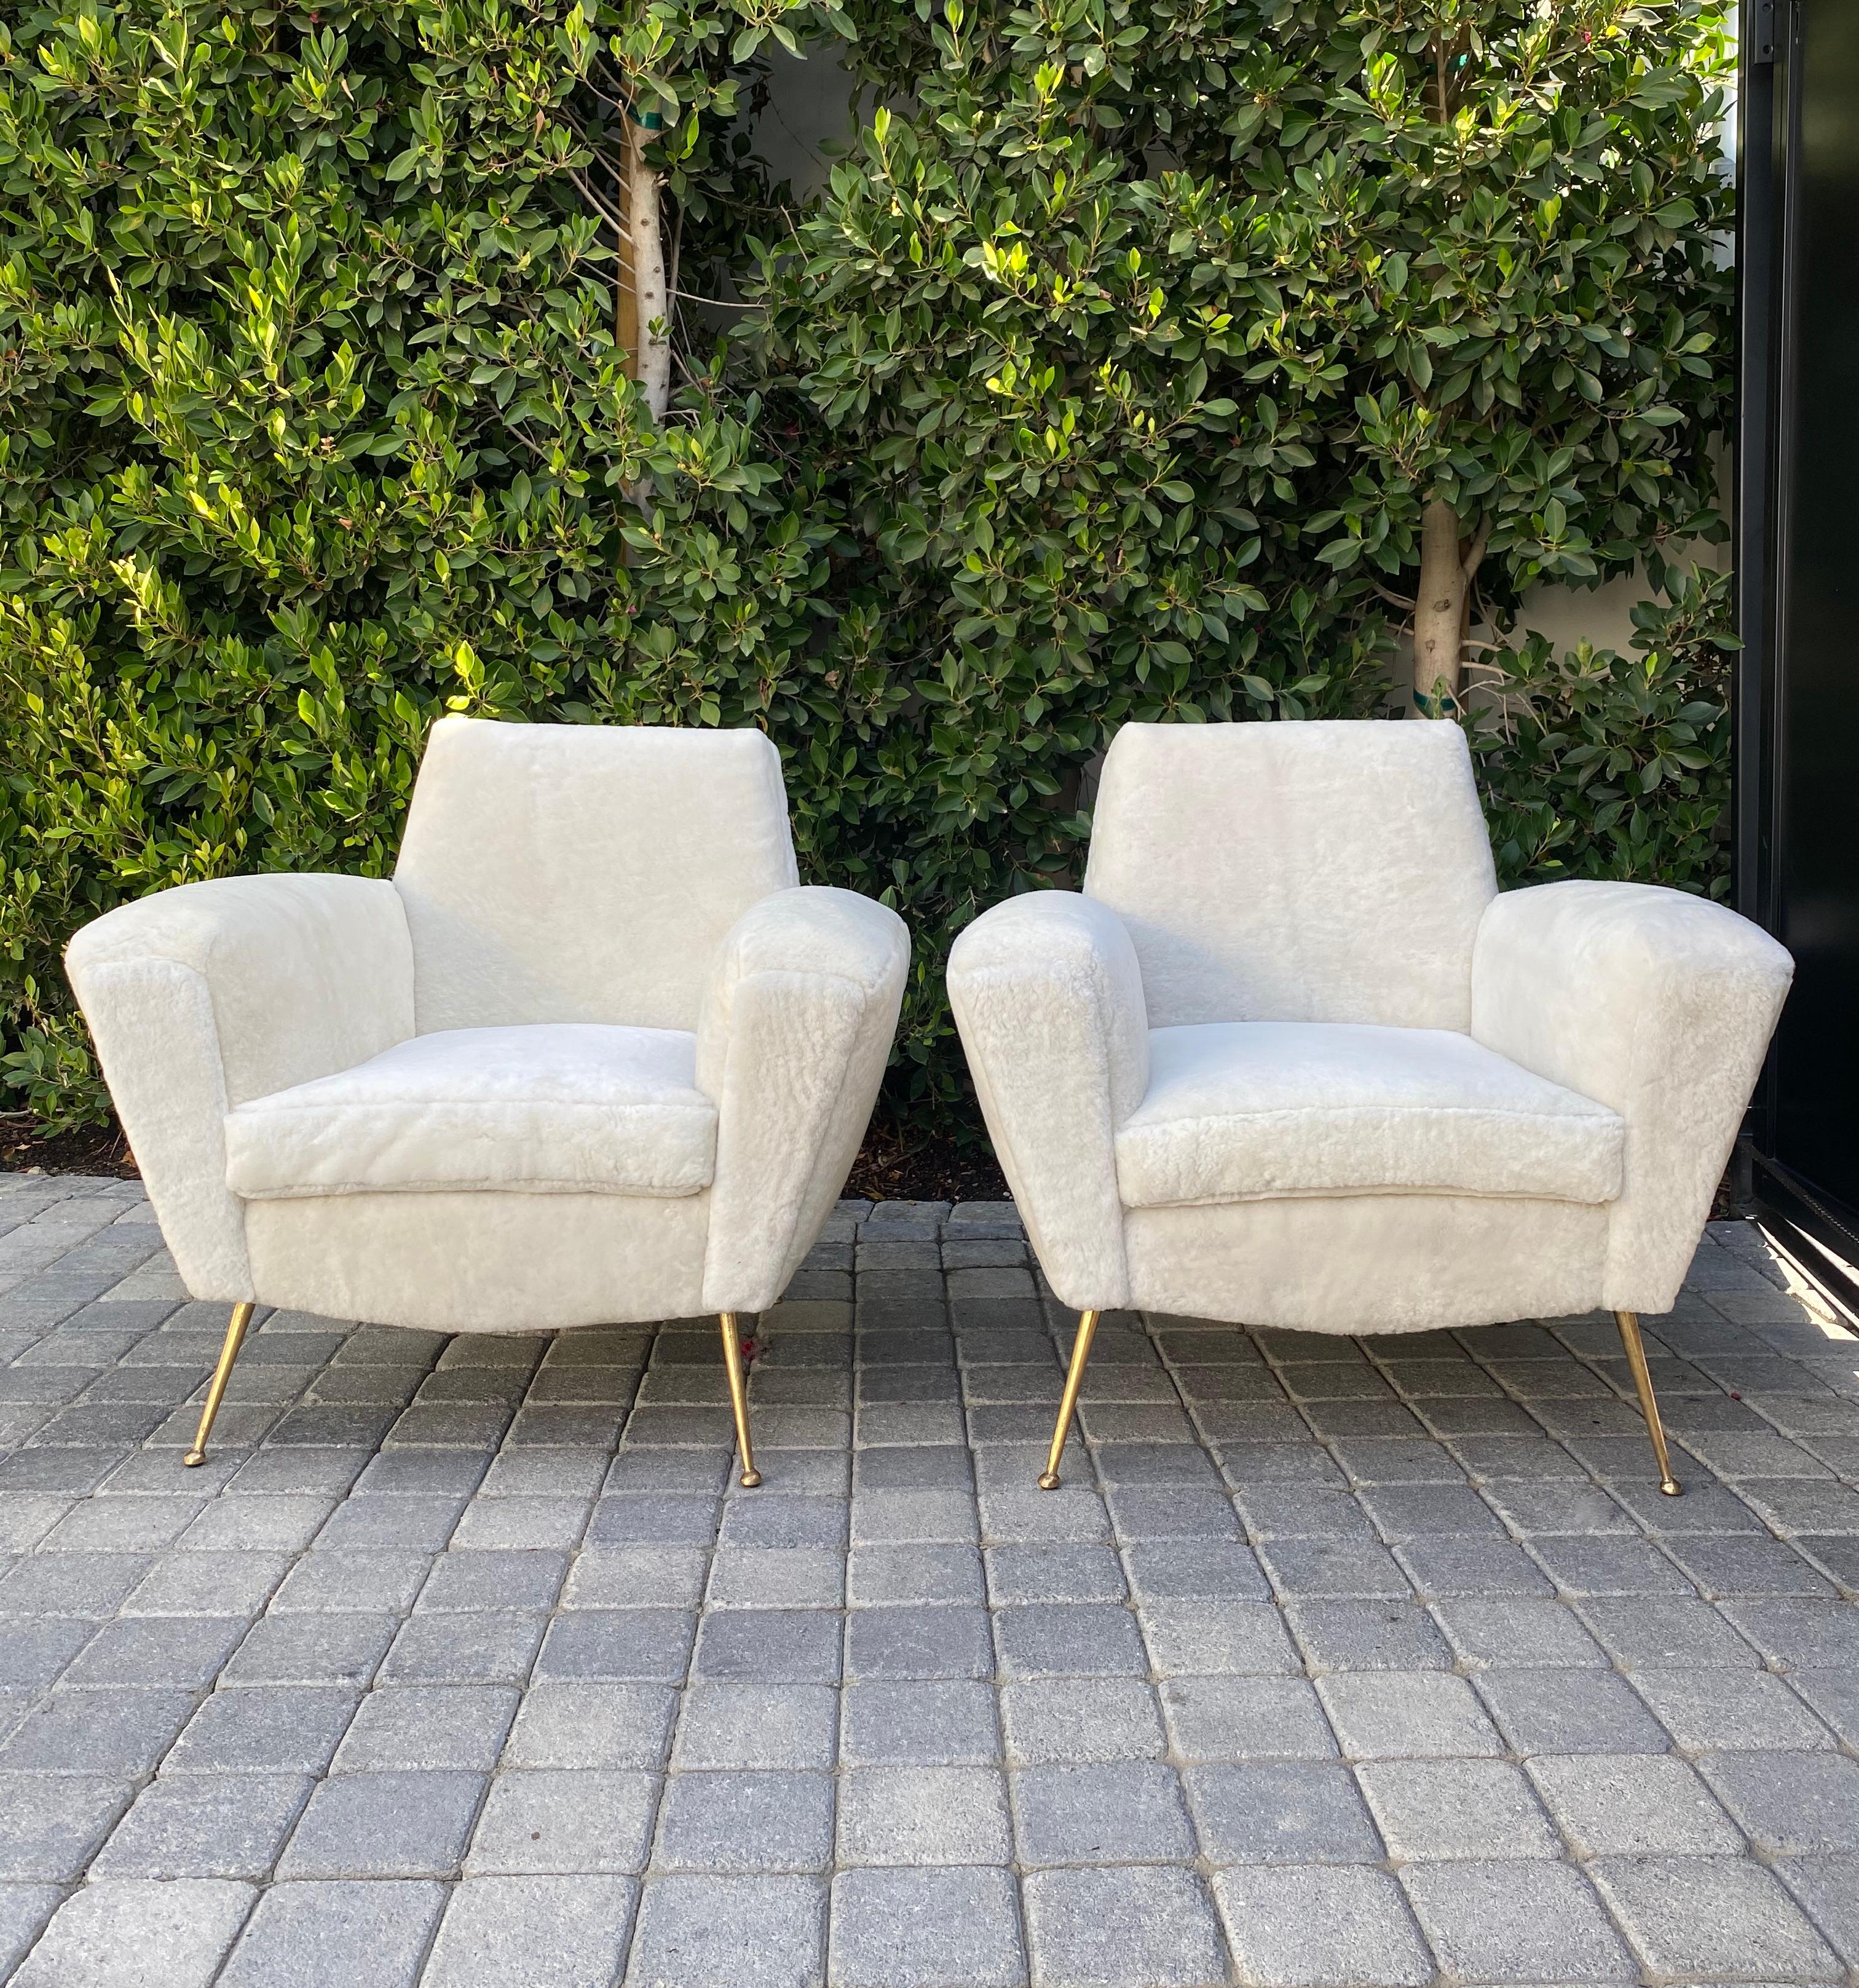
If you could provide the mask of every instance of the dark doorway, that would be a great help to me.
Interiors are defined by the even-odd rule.
[[[1854,489],[1859,458],[1859,6],[1852,0],[1745,0],[1741,104],[1742,368],[1738,497],[1742,653],[1739,697],[1738,901],[1794,953],[1798,972],[1752,1121],[1753,1186],[1759,1204],[1848,1263],[1859,1262],[1859,496]]]

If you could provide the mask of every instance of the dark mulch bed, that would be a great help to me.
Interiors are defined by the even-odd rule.
[[[843,1191],[847,1197],[874,1200],[945,1201],[1003,1200],[1009,1198],[1007,1184],[992,1153],[984,1147],[958,1145],[953,1139],[924,1134],[899,1134],[895,1127],[873,1124]]]
[[[991,1155],[984,1149],[964,1148],[945,1138],[901,1138],[893,1127],[873,1125],[844,1191],[849,1197],[874,1200],[993,1200],[1009,1198],[1006,1182]],[[26,1113],[0,1113],[0,1171],[30,1171],[136,1178],[138,1171],[120,1131],[115,1126],[47,1138],[37,1132]]]
[[[0,1171],[42,1171],[49,1173],[104,1175],[127,1179],[139,1178],[139,1172],[122,1134],[115,1124],[47,1138],[35,1129],[29,1113],[0,1112]]]

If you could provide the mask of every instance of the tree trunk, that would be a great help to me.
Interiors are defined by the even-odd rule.
[[[1472,573],[1461,553],[1460,521],[1451,503],[1436,498],[1428,503],[1423,513],[1421,561],[1413,629],[1414,691],[1418,708],[1426,715],[1445,718],[1456,713]]]
[[[640,125],[629,120],[627,128],[629,254],[623,259],[620,273],[619,336],[630,356],[630,373],[641,383],[654,422],[663,420],[669,401],[671,354],[668,328],[671,306],[660,214],[661,177],[647,162],[644,151],[650,134]]]

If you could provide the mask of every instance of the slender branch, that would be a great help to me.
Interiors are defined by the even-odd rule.
[[[569,172],[570,178],[600,218],[612,228],[622,240],[630,244],[631,238],[630,227],[593,191],[584,177],[578,170],[571,168]]]

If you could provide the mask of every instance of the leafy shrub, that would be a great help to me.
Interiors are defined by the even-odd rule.
[[[1625,355],[1597,347],[1606,401],[1580,446],[1604,458],[1630,414],[1652,437],[1581,527],[1597,576],[1710,522],[1694,468],[1721,401],[1725,291],[1708,254],[1722,198],[1648,222],[1661,186],[1695,178],[1709,15],[1590,0],[1562,12],[1610,53],[1583,90],[1624,92],[1657,172],[1597,187],[1586,125],[1565,208],[1614,270],[1605,297],[1523,272],[1481,292],[1482,330],[1440,276],[1388,302],[1390,245],[1366,225],[1361,103],[1387,41],[1373,12],[1272,0],[1039,0],[1038,5],[732,0],[371,0],[297,12],[238,0],[0,0],[0,904],[5,1079],[48,1126],[82,1124],[106,1108],[56,962],[71,930],[113,903],[174,882],[252,869],[387,869],[427,725],[447,706],[520,718],[762,725],[782,747],[805,872],[887,897],[918,942],[891,1108],[959,1128],[973,1122],[940,982],[953,931],[1002,894],[1077,874],[1090,763],[1121,722],[1365,714],[1382,697],[1423,487],[1391,495],[1391,441],[1442,329],[1475,341],[1490,380],[1600,311]],[[1682,602],[1642,662],[1519,651],[1478,743],[1508,874],[1626,873],[1709,887],[1723,791],[1721,698]],[[614,338],[612,127],[629,93],[661,120],[655,145],[688,284],[762,299],[732,342],[688,303],[670,326],[683,380],[668,419],[653,424]],[[771,40],[843,33],[867,101],[889,103],[796,231],[740,129]],[[1517,269],[1513,197],[1554,173],[1553,111],[1530,103],[1503,121],[1504,172],[1475,117],[1461,148],[1472,246]],[[1506,498],[1506,560],[1567,546],[1569,519]],[[1438,13],[1475,25],[1504,10],[1439,0]]]
[[[1540,634],[1492,653],[1471,729],[1502,885],[1586,876],[1659,883],[1719,898],[1728,893],[1727,810],[1730,797],[1729,577],[1715,572],[1678,572],[1663,576],[1668,597],[1636,607],[1634,654],[1631,658],[1586,644],[1559,656]]]

